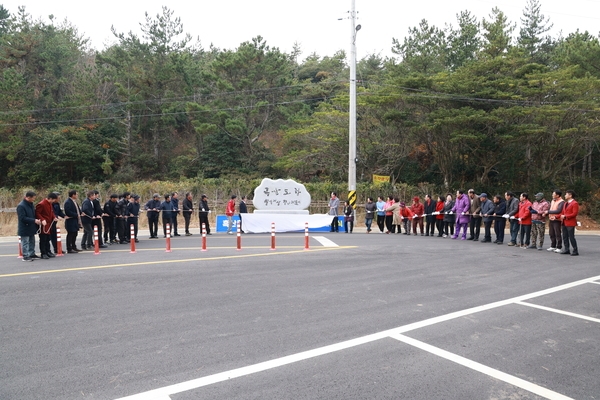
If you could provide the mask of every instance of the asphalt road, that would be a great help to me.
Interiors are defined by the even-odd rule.
[[[140,399],[474,399],[600,398],[600,249],[598,235],[578,236],[581,257],[466,241],[400,235],[324,233],[337,247],[326,247],[311,234],[309,251],[303,250],[304,234],[277,234],[277,250],[270,250],[270,235],[243,235],[242,250],[236,250],[236,237],[219,234],[208,237],[208,252],[200,251],[200,236],[173,238],[171,253],[165,252],[165,241],[142,239],[133,255],[127,245],[114,245],[97,255],[90,252],[27,263],[17,260],[15,243],[0,243],[0,399],[115,399],[135,395]]]

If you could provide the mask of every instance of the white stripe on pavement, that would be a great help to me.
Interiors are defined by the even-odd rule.
[[[118,399],[119,400],[161,400],[171,395],[198,388],[212,384],[270,369],[342,350],[389,337],[397,338],[403,333],[450,320],[520,302],[537,297],[557,292],[599,280],[600,275],[539,291],[463,310],[417,322],[342,342],[299,353],[228,371],[140,393]],[[569,399],[564,397],[549,397],[559,399]]]
[[[519,301],[519,302],[514,303],[520,305],[530,307],[555,313],[573,317],[593,322],[600,323],[600,319],[594,318],[579,314],[561,310],[553,308],[543,306],[531,303],[523,302]]]
[[[327,247],[339,247],[339,245],[338,245],[329,239],[323,236],[313,236],[313,238],[319,242],[322,246]]]
[[[522,379],[492,368],[469,359],[417,340],[398,333],[397,335],[391,335],[391,337],[402,342],[461,365],[499,380],[528,391],[535,394],[549,399],[558,400],[566,400],[571,398],[566,396]]]

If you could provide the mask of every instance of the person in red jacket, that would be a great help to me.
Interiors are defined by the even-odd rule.
[[[413,203],[411,206],[411,211],[413,212],[414,216],[412,223],[413,234],[417,236],[417,225],[419,225],[420,229],[421,236],[424,236],[424,231],[423,233],[424,227],[423,217],[424,211],[424,205],[420,202],[420,198],[416,195],[413,199]]]
[[[56,202],[58,197],[56,193],[49,193],[48,196],[35,206],[35,217],[41,221],[41,225],[39,235],[40,241],[39,246],[42,259],[48,259],[56,256],[50,250],[51,231],[52,226],[57,220],[54,214],[53,207],[53,203]]]
[[[573,190],[567,190],[565,193],[565,202],[561,216],[562,226],[563,249],[559,254],[570,254],[573,256],[579,256],[577,242],[575,238],[575,228],[577,225],[577,217],[579,209],[578,203],[575,199],[575,194]],[[572,248],[572,253],[570,250],[570,244]]]
[[[233,224],[233,216],[235,212],[235,200],[237,197],[236,195],[232,195],[231,198],[227,204],[226,209],[226,214],[225,212],[228,221],[228,225],[227,234],[233,234],[232,230]]]
[[[414,216],[414,214],[411,210],[411,209],[405,206],[407,205],[403,202],[401,202],[399,206],[400,206],[399,213],[400,219],[403,225],[405,230],[404,234],[406,235],[410,235],[410,232],[411,222]]]
[[[436,218],[435,224],[438,231],[438,237],[443,237],[444,232],[443,231],[444,221],[443,223],[444,215],[444,204],[445,200],[444,200],[443,196],[438,196],[434,213],[436,213],[435,219]]]
[[[532,203],[529,201],[527,193],[522,193],[520,197],[520,201],[518,211],[514,216],[515,219],[518,219],[520,226],[520,242],[518,247],[524,248],[524,249],[528,248],[530,244],[531,228],[532,223],[531,212]]]

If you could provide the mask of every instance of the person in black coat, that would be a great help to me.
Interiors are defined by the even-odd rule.
[[[426,222],[426,231],[425,229],[426,235],[424,236],[429,236],[433,237],[435,232],[436,220],[436,216],[431,214],[435,213],[437,203],[428,193],[425,197],[424,206],[424,214],[426,214],[425,220]]]
[[[93,200],[93,204],[95,212],[95,217],[92,221],[92,230],[95,225],[98,229],[99,245],[100,248],[104,248],[109,247],[103,242],[102,227],[102,218],[104,213],[103,208],[100,201],[100,195],[98,191],[94,190],[95,195]]]
[[[23,258],[23,261],[33,261],[34,258],[39,258],[35,253],[35,236],[39,228],[41,221],[35,218],[35,209],[33,205],[36,196],[36,192],[28,191],[17,207],[18,225],[18,234],[21,238]]]
[[[150,234],[150,239],[158,239],[157,232],[158,232],[158,228],[159,212],[161,204],[159,197],[160,197],[158,193],[155,193],[152,199],[147,202],[144,208],[147,212],[148,223]]]
[[[82,250],[76,248],[76,241],[79,229],[82,227],[81,216],[81,211],[77,201],[78,194],[76,190],[70,190],[68,193],[69,198],[64,202],[65,228],[67,232],[67,253],[74,254]]]
[[[210,225],[208,219],[208,215],[210,211],[208,204],[208,200],[207,195],[203,194],[200,201],[199,206],[199,213],[200,231],[202,234],[202,224],[206,225],[205,226],[206,231],[207,235],[211,235],[210,230]]]
[[[127,208],[131,196],[130,192],[124,192],[118,202],[116,208],[117,215],[116,218],[116,230],[118,237],[118,242],[121,244],[126,244],[130,242],[126,234]]]
[[[505,227],[506,225],[506,220],[503,216],[507,213],[507,206],[504,198],[500,195],[496,195],[493,200],[494,204],[493,218],[494,220],[494,230],[496,237],[495,243],[499,244],[503,244]]]
[[[118,194],[111,194],[109,200],[104,204],[103,211],[103,219],[105,231],[104,232],[105,243],[109,243],[113,244],[116,243],[116,226],[117,208]]]
[[[134,228],[134,240],[137,244],[139,241],[137,237],[138,233],[138,226],[140,207],[140,195],[134,194],[130,199],[130,201],[127,207],[127,226],[131,227],[132,224]],[[130,235],[130,241],[131,239],[131,233]]]
[[[171,201],[173,205],[172,224],[171,232],[172,231],[173,232],[172,236],[180,236],[178,233],[178,223],[177,219],[180,212],[178,194],[178,192],[173,192],[171,196]]]
[[[241,200],[239,204],[239,211],[240,229],[240,233],[244,233],[243,229],[242,228],[242,214],[248,213],[248,211],[246,201],[246,196],[242,196]]]
[[[189,232],[189,228],[191,219],[193,212],[193,203],[192,196],[190,192],[185,193],[185,198],[182,203],[183,211],[183,215],[185,223],[185,236],[189,236],[193,235]]]
[[[95,194],[93,190],[87,191],[87,198],[82,202],[81,211],[81,220],[84,231],[81,242],[81,250],[89,250],[93,249],[94,245],[94,237],[93,233],[92,222],[96,215],[95,210],[93,203],[94,197],[95,199]]]
[[[344,223],[345,233],[352,233],[353,231],[354,219],[353,211],[353,207],[348,203],[350,202],[346,201],[344,203],[344,210],[343,208],[344,216]]]
[[[163,230],[164,236],[166,239],[167,231],[167,225],[169,225],[170,233],[172,237],[172,235],[174,212],[174,206],[170,196],[168,193],[164,196],[165,200],[161,204],[160,209],[162,214]]]

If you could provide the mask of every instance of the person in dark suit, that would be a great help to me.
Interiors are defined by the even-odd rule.
[[[35,253],[35,235],[41,222],[35,215],[35,209],[33,205],[36,196],[36,192],[28,191],[17,207],[18,225],[18,234],[21,238],[23,258],[22,261],[33,261],[34,258],[40,258]]]
[[[138,226],[140,207],[140,195],[134,194],[130,199],[130,201],[127,207],[127,214],[128,218],[126,223],[130,233],[130,226],[133,225],[134,227],[134,240],[137,244],[139,241],[137,237],[138,233]],[[131,233],[130,235],[130,241],[131,239]]]
[[[105,243],[109,243],[112,244],[116,243],[116,223],[117,209],[116,211],[118,196],[117,194],[111,194],[109,200],[104,204],[103,213],[103,218],[105,231],[104,233]]]
[[[185,223],[185,236],[189,236],[193,235],[189,232],[189,228],[191,219],[193,212],[193,203],[192,196],[190,192],[185,193],[185,198],[182,203],[183,211],[183,215]]]
[[[208,219],[208,215],[210,211],[208,204],[208,200],[207,195],[203,194],[200,201],[199,206],[199,213],[200,231],[202,234],[202,224],[206,225],[205,226],[206,231],[207,235],[211,235],[210,230],[210,225]]]
[[[102,230],[102,226],[103,208],[100,202],[100,195],[98,191],[94,190],[95,195],[93,200],[93,204],[95,212],[95,217],[92,221],[92,228],[96,225],[98,230],[99,244],[99,248],[105,248],[109,247],[103,242]]]
[[[129,243],[128,234],[130,233],[126,232],[127,214],[127,207],[131,196],[130,192],[124,192],[118,202],[116,208],[117,213],[116,222],[116,229],[118,237],[118,242],[121,244],[125,244]]]
[[[240,233],[244,233],[243,229],[242,228],[242,214],[248,213],[248,211],[246,201],[246,195],[242,196],[241,200],[239,204],[239,209],[240,229]]]
[[[76,247],[76,241],[79,229],[82,227],[81,216],[81,211],[77,202],[78,194],[76,190],[70,190],[68,193],[69,198],[64,202],[65,224],[65,228],[67,232],[67,253],[72,254],[82,251]]]
[[[57,200],[53,204],[53,210],[54,214],[59,221],[64,220],[65,216],[61,208],[60,199],[60,193],[55,193],[57,196]],[[51,230],[51,242],[54,249],[54,253],[57,254],[58,249],[57,244],[57,224],[53,224]],[[66,253],[63,249],[62,253],[64,254]]]
[[[173,236],[180,236],[178,233],[178,224],[177,219],[180,212],[178,194],[178,192],[173,192],[171,196],[171,201],[173,205],[172,224],[172,228]]]
[[[172,237],[173,222],[174,214],[174,206],[170,196],[171,195],[167,194],[164,196],[165,200],[161,204],[160,209],[162,214],[163,232],[165,239],[167,234],[167,226],[169,226],[169,232]]]
[[[148,223],[150,234],[150,239],[158,239],[158,228],[159,212],[161,204],[158,193],[153,194],[153,198],[146,203],[144,208],[147,213]]]
[[[94,241],[93,233],[92,222],[96,215],[95,210],[93,203],[93,199],[95,198],[95,194],[93,190],[87,191],[87,198],[82,202],[81,211],[81,220],[83,227],[84,231],[81,242],[81,250],[91,250],[94,246],[93,239]]]

